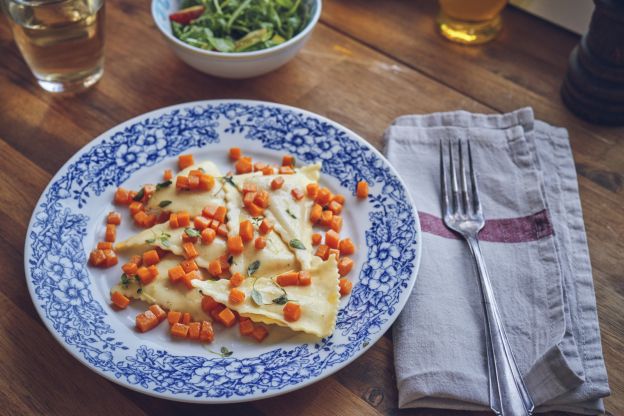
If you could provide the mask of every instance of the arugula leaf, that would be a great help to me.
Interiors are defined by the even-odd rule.
[[[172,182],[171,180],[168,180],[157,184],[156,187],[156,191],[160,190],[169,186],[173,183]]]
[[[249,264],[247,272],[248,276],[251,276],[259,269],[260,265],[260,260],[255,260],[255,261],[250,264]]]
[[[289,243],[289,245],[293,248],[303,250],[305,250],[305,247],[300,240],[296,239],[292,239]]]
[[[145,194],[145,189],[143,186],[133,198],[134,201],[138,201],[137,202],[142,200]]]
[[[171,204],[173,202],[169,200],[165,200],[161,201],[158,205],[159,205],[159,207],[163,208]]]

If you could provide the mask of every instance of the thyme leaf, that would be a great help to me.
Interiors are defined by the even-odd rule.
[[[292,239],[291,241],[290,239],[289,245],[293,248],[301,250],[305,250],[305,247],[300,240],[296,239]]]
[[[163,208],[171,204],[173,202],[169,200],[165,200],[161,201],[158,205],[159,205],[159,207]]]

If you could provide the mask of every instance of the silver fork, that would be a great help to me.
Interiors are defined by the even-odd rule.
[[[470,142],[467,142],[468,163],[470,172],[469,183],[466,176],[466,158],[462,141],[458,142],[459,173],[457,173],[453,155],[453,143],[449,143],[448,148],[449,168],[446,167],[444,143],[440,141],[440,158],[443,218],[446,226],[462,235],[468,244],[476,262],[479,278],[480,289],[484,306],[486,345],[489,379],[489,399],[491,408],[497,415],[508,416],[533,415],[534,406],[517,366],[506,335],[486,266],[479,245],[478,235],[485,222],[477,187],[476,176],[471,155]],[[450,187],[451,201],[449,201],[449,189],[447,171],[450,171],[451,181]],[[457,185],[459,175],[461,188]]]

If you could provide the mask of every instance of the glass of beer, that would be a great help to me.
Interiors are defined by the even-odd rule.
[[[104,19],[104,0],[0,0],[8,17],[16,43],[40,86],[47,91],[56,93],[77,92],[90,87],[98,81],[103,73]]]
[[[449,40],[465,44],[481,44],[490,41],[496,37],[502,27],[500,13],[506,4],[506,0],[439,0],[440,8],[440,12],[437,19],[437,24],[441,34]]]

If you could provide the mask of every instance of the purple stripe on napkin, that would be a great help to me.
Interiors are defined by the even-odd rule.
[[[543,210],[534,214],[522,217],[486,220],[485,225],[479,235],[479,239],[483,241],[503,243],[517,243],[535,241],[553,235],[553,228],[548,216],[547,210]],[[460,238],[457,234],[445,226],[442,219],[430,214],[423,212],[419,212],[419,217],[421,224],[422,231],[446,238],[456,239]]]

